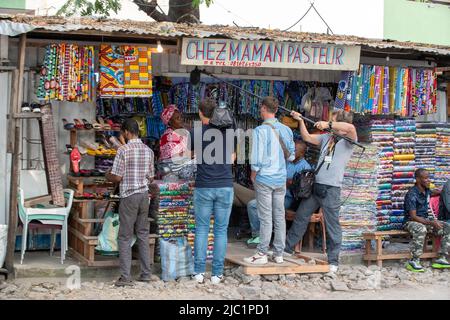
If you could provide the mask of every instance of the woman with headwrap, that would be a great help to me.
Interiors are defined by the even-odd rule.
[[[168,105],[163,111],[161,115],[162,122],[167,126],[167,130],[165,131],[160,140],[160,172],[164,175],[171,173],[176,174],[180,179],[191,180],[195,171],[195,166],[189,155],[187,143],[189,132],[184,128],[181,113],[175,105]]]

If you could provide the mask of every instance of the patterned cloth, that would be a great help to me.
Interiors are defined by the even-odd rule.
[[[99,54],[100,66],[100,82],[99,89],[101,97],[122,96],[124,95],[124,59],[123,50],[122,46],[101,45]]]
[[[120,184],[120,197],[125,198],[131,195],[148,191],[148,186],[154,176],[154,158],[153,151],[148,147],[139,139],[133,139],[128,141],[128,143],[118,149],[114,162],[111,173],[118,176],[122,177]]]
[[[171,128],[168,128],[161,138],[160,143],[160,160],[167,160],[180,155],[186,152],[187,150],[188,137],[188,133],[186,130],[186,135],[181,135],[176,132]]]
[[[125,96],[142,97],[148,97],[152,96],[152,75],[151,54],[157,49],[146,47],[124,46],[125,61],[124,76]]]
[[[179,111],[177,107],[176,106],[172,104],[173,105],[170,105],[165,108],[164,109],[161,115],[161,118],[164,124],[167,126],[176,110],[177,111]]]

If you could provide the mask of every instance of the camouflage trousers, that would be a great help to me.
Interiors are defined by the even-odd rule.
[[[441,244],[439,252],[441,256],[446,255],[450,246],[450,224],[446,222],[441,221],[443,228],[438,230],[430,225],[425,225],[421,223],[413,221],[406,222],[405,228],[411,235],[412,237],[410,245],[411,249],[411,254],[414,259],[419,259],[423,252],[424,243],[427,233],[432,233],[436,235],[441,236]]]

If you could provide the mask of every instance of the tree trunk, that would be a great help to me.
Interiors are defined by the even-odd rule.
[[[164,21],[176,22],[181,23],[200,23],[200,15],[199,8],[192,8],[192,0],[169,0],[169,10],[168,14],[162,13],[160,8],[158,7],[157,0],[145,1],[147,0],[132,0],[137,5],[139,9],[146,13],[150,17],[159,22]]]

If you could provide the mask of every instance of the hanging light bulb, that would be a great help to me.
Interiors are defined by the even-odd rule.
[[[157,51],[158,53],[162,53],[163,52],[163,48],[161,44],[161,41],[157,41]]]

